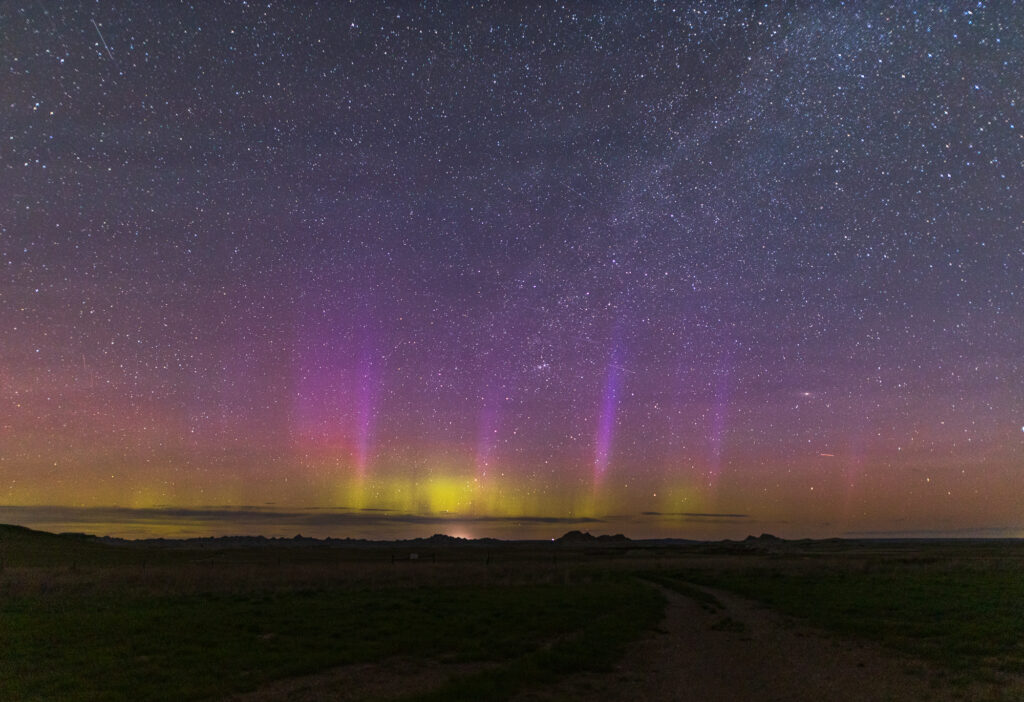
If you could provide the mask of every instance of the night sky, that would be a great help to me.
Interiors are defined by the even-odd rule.
[[[788,537],[881,533],[1024,536],[1024,7],[1016,3],[777,3],[697,2],[461,3],[65,3],[37,0],[0,9],[0,521],[124,535],[250,533],[352,536],[556,536],[571,528],[641,536],[734,537],[767,530]]]

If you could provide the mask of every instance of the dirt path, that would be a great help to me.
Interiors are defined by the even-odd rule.
[[[699,702],[719,701],[770,702],[873,701],[1011,699],[994,695],[992,691],[952,689],[933,670],[870,645],[834,637],[803,626],[754,603],[720,591],[704,589],[718,598],[721,608],[709,608],[673,591],[662,589],[668,600],[666,615],[658,630],[634,644],[612,674],[571,676],[554,687],[518,695],[516,702],[557,700],[660,701]]]

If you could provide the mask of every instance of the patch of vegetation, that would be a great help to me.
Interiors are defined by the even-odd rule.
[[[716,631],[724,631],[740,633],[745,632],[747,628],[745,624],[728,616],[724,616],[717,620],[710,628]]]
[[[564,675],[581,672],[605,672],[622,656],[626,644],[657,624],[663,613],[665,600],[654,588],[634,580],[603,584],[608,594],[614,593],[614,606],[592,609],[588,620],[570,634],[555,641],[551,646],[541,647],[498,668],[457,678],[437,690],[408,698],[417,702],[452,702],[486,700],[507,700],[523,688],[552,683]]]
[[[660,617],[661,603],[650,587],[621,578],[567,584],[442,587],[285,589],[171,594],[125,588],[116,593],[66,589],[9,594],[0,601],[0,699],[39,700],[182,700],[208,698],[253,688],[275,679],[311,673],[342,664],[380,661],[397,655],[454,661],[511,662],[498,672],[499,679],[543,680],[551,674],[609,664],[627,640]],[[447,699],[458,699],[460,686],[482,685],[471,680],[454,685]]]

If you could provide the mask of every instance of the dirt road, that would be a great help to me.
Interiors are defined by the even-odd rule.
[[[953,686],[944,676],[920,663],[894,656],[872,645],[836,638],[803,626],[754,603],[720,591],[711,591],[722,607],[709,608],[673,591],[662,589],[668,600],[665,618],[658,630],[634,644],[612,674],[571,676],[552,688],[520,694],[515,702],[536,702],[554,700],[607,700],[613,702],[705,702],[718,701],[757,702],[933,701],[1019,698],[1001,696],[1007,691],[967,690]]]

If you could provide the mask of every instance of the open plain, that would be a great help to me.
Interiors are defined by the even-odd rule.
[[[1024,698],[1024,545],[1013,541],[786,541],[766,536],[735,542],[634,541],[573,533],[552,542],[478,542],[442,537],[394,542],[294,539],[206,539],[190,541],[126,542],[0,526],[0,699],[11,700],[594,700],[1014,700]]]

